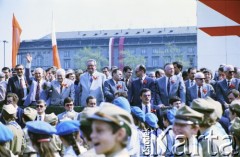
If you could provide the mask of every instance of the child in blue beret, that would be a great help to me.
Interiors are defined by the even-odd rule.
[[[62,142],[65,147],[64,155],[62,156],[67,156],[76,157],[84,152],[88,151],[82,145],[81,147],[82,141],[80,138],[80,132],[79,128],[80,126],[80,122],[75,120],[71,120],[69,121],[64,121],[58,124],[56,128],[57,130],[57,136],[58,134]]]
[[[4,125],[0,122],[0,156],[3,157],[10,157],[14,156],[12,152],[6,147],[7,142],[11,141],[12,140],[14,136],[11,130],[9,129]]]
[[[31,121],[26,123],[27,129],[28,129],[28,133],[34,148],[35,148],[38,153],[37,155],[41,157],[60,157],[60,153],[56,152],[52,142],[52,135],[55,134],[56,134],[56,129],[52,126],[46,122],[42,121]]]

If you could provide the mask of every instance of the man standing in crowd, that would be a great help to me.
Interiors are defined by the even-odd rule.
[[[103,86],[104,82],[106,79],[105,75],[97,71],[97,64],[95,60],[93,59],[91,59],[87,61],[87,72],[86,72],[80,76],[80,81],[79,85],[80,91],[80,104],[81,106],[85,106],[86,100],[89,95],[94,96],[97,100],[97,105],[104,101]]]
[[[47,106],[46,105],[45,101],[43,100],[38,100],[36,103],[37,116],[36,119],[38,121],[44,121],[46,115],[45,111]]]
[[[107,80],[112,78],[111,73],[109,67],[105,66],[107,67],[102,68],[102,72],[106,77]]]
[[[51,102],[49,103],[52,105],[58,106],[59,105],[63,105],[63,102],[65,98],[70,97],[74,100],[75,94],[74,86],[74,82],[71,80],[65,78],[65,70],[63,69],[58,69],[56,73],[57,75],[57,80],[52,81],[50,89],[51,89],[50,98]],[[50,90],[49,91],[50,93]]]
[[[164,65],[165,72],[165,76],[157,80],[156,79],[157,94],[156,98],[159,105],[159,107],[168,106],[169,106],[169,101],[170,97],[174,96],[178,96],[181,98],[181,102],[184,103],[185,103],[186,98],[186,91],[184,83],[182,77],[175,75],[174,74],[174,67],[172,63],[168,63]]]
[[[188,77],[189,79],[185,81],[185,85],[186,89],[187,89],[195,84],[194,75],[196,74],[197,70],[198,69],[192,67],[188,69]]]
[[[80,105],[79,94],[80,91],[79,90],[78,85],[80,81],[80,77],[83,73],[84,72],[80,69],[77,69],[75,72],[76,78],[74,82],[75,96],[74,102],[75,106],[79,106]]]
[[[7,88],[7,93],[13,93],[17,94],[18,98],[19,98],[18,105],[19,106],[23,106],[23,104],[27,96],[28,92],[27,87],[28,89],[28,86],[26,78],[24,76],[24,66],[20,64],[16,65],[15,69],[17,73],[17,75],[10,78],[9,77]]]
[[[24,106],[34,105],[35,107],[37,101],[41,99],[44,100],[49,106],[48,94],[47,90],[44,90],[43,88],[46,82],[43,78],[43,70],[42,68],[38,68],[34,69],[34,79],[31,79],[31,68],[32,56],[28,54],[26,57],[27,62],[25,74],[27,81],[29,85],[29,94],[28,94],[26,99],[24,103]]]
[[[146,75],[146,68],[145,66],[141,64],[142,65],[137,65],[136,69],[135,70],[136,75],[138,78],[133,81],[131,85],[131,87],[128,93],[128,99],[131,105],[135,106],[139,106],[141,109],[141,105],[140,92],[143,88],[147,88],[151,90],[152,100],[153,104],[154,103],[155,93],[156,90],[154,80]]]
[[[223,105],[223,109],[224,111],[227,107],[228,109],[228,104],[230,103],[227,97],[229,90],[235,89],[239,91],[240,91],[240,85],[239,87],[240,80],[235,78],[233,78],[234,74],[234,67],[231,65],[225,65],[224,68],[224,72],[226,76],[226,78],[222,80],[217,83],[216,88],[217,100]]]
[[[213,88],[210,84],[206,84],[204,80],[205,80],[205,77],[203,73],[201,72],[199,72],[194,75],[195,80],[195,84],[187,89],[187,99],[186,103],[189,107],[190,106],[192,101],[197,98],[205,98],[209,96],[212,98],[215,98],[215,92]]]
[[[126,86],[128,89],[129,90],[131,86],[131,84],[133,80],[132,76],[133,72],[131,67],[129,66],[124,66],[123,71],[123,77],[122,81],[124,81]]]
[[[177,61],[175,61],[174,63],[173,61],[174,71],[175,73],[173,74],[180,76],[182,76],[182,71],[183,67],[182,63],[181,63]]]
[[[109,79],[104,82],[104,94],[106,102],[111,102],[115,99],[115,95],[121,93],[127,93],[127,88],[125,84],[122,80],[122,71],[117,68],[112,71],[112,79]]]
[[[61,113],[56,116],[58,116],[58,120],[60,121],[66,118],[69,118],[71,120],[77,120],[78,118],[78,114],[75,110],[74,112],[74,104],[73,99],[72,99],[69,97],[68,97],[64,99],[64,104],[65,112]]]
[[[2,71],[5,75],[5,81],[8,81],[11,76],[11,71],[9,67],[4,67],[3,66]]]

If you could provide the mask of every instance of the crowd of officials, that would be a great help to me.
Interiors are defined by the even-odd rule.
[[[240,156],[240,69],[231,65],[220,65],[219,69],[213,73],[207,68],[196,69],[192,67],[184,71],[181,62],[168,63],[161,69],[147,73],[146,67],[140,64],[135,67],[125,66],[122,70],[115,66],[102,68],[101,72],[97,72],[97,62],[93,58],[87,61],[85,70],[59,69],[52,67],[45,70],[41,68],[31,69],[32,57],[27,53],[26,58],[26,65],[18,64],[13,70],[5,66],[0,74],[0,102],[2,109],[0,116],[0,157],[76,157],[121,157],[164,156],[168,157],[179,156],[196,156],[200,157],[223,156]],[[51,106],[58,107],[64,107],[65,111],[56,115],[56,113],[46,114],[46,109]],[[74,111],[74,106],[80,106],[84,109],[80,112]]]

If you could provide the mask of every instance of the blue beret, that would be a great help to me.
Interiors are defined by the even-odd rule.
[[[112,103],[121,108],[125,110],[130,113],[131,113],[131,110],[129,102],[126,98],[122,97],[117,97],[119,98],[114,99]]]
[[[59,136],[70,134],[74,132],[79,131],[80,123],[81,122],[74,120],[70,120],[72,121],[64,121],[58,124],[56,128],[57,130],[57,135],[61,135]]]
[[[56,129],[48,123],[43,121],[29,121],[31,122],[27,122],[26,124],[28,131],[32,132],[33,133],[40,134],[44,134],[49,135],[56,134]]]
[[[139,107],[135,106],[134,105],[131,109],[132,114],[138,118],[141,122],[145,122],[145,114]]]
[[[9,141],[13,139],[13,134],[11,130],[9,129],[4,125],[0,122],[0,143],[3,143]]]
[[[147,113],[145,116],[145,122],[150,126],[153,128],[158,128],[158,123],[157,125],[158,120],[157,116],[155,114],[151,113]]]
[[[173,109],[167,110],[167,116],[168,120],[172,125],[174,123],[175,119],[176,111],[177,111],[174,107]]]

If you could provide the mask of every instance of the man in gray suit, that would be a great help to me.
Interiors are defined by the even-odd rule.
[[[112,79],[109,79],[104,82],[104,95],[107,103],[108,102],[112,102],[115,98],[116,94],[125,93],[125,95],[127,95],[127,91],[128,91],[126,86],[125,83],[126,82],[121,81],[122,77],[122,72],[121,70],[117,68],[112,71]]]
[[[195,83],[196,81],[195,85],[192,86],[187,89],[187,100],[186,104],[189,106],[190,106],[193,100],[197,98],[205,98],[209,96],[213,98],[215,98],[215,93],[214,89],[210,84],[206,84],[204,80],[205,79],[205,75],[201,72],[197,72],[199,73],[196,73],[194,77],[195,77]]]
[[[104,101],[103,86],[105,79],[106,81],[106,76],[103,74],[97,71],[96,68],[97,63],[96,62],[94,59],[91,59],[87,61],[87,72],[86,72],[80,76],[80,80],[79,85],[80,90],[79,94],[80,98],[80,105],[82,106],[86,106],[86,100],[89,95],[94,96],[97,100],[97,105]]]
[[[159,105],[159,107],[168,106],[169,106],[169,101],[170,97],[174,96],[178,96],[181,98],[181,102],[184,103],[185,103],[186,97],[186,91],[183,79],[180,76],[174,75],[174,67],[172,63],[166,63],[164,67],[165,72],[165,76],[160,78],[156,80],[156,85],[157,91],[156,98]]]
[[[57,80],[53,80],[51,83],[51,85],[49,90],[50,94],[50,105],[63,105],[64,99],[68,97],[70,97],[74,100],[75,95],[74,82],[71,80],[65,78],[65,70],[63,69],[58,69],[56,73],[57,77]]]
[[[188,69],[188,77],[189,79],[185,81],[185,85],[186,89],[187,89],[195,84],[194,75],[195,75],[197,71],[196,68],[191,67],[191,68]]]

